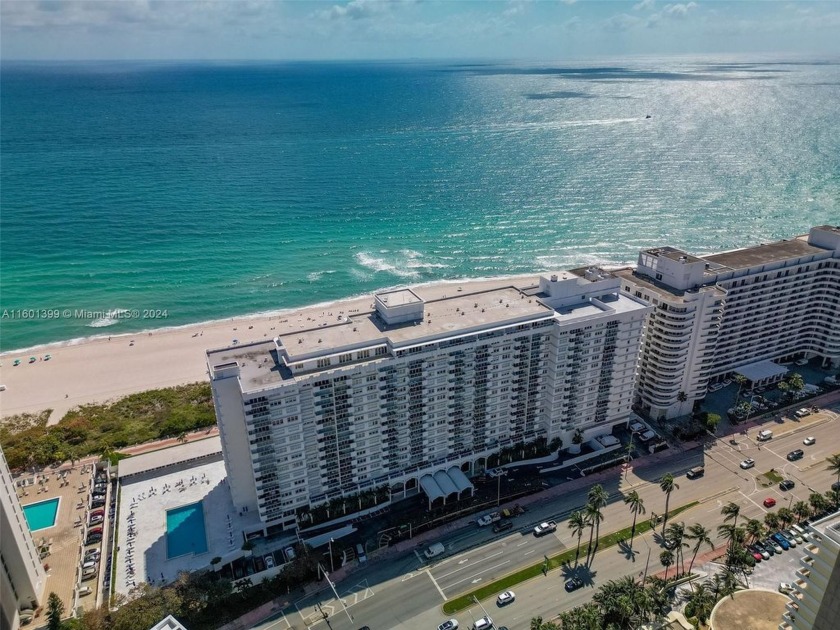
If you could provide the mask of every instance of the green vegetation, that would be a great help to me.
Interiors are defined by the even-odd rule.
[[[99,405],[85,405],[70,410],[57,425],[45,426],[50,413],[46,411],[39,414],[23,414],[5,419],[0,427],[0,442],[11,469],[18,469],[33,465],[42,467],[95,454],[111,455],[115,449],[163,438],[176,436],[215,424],[215,416],[209,383],[196,383],[177,387],[147,391],[130,395],[117,401]]]
[[[574,548],[549,558],[547,563],[543,561],[533,565],[514,572],[458,597],[448,601],[443,606],[443,611],[447,614],[453,614],[461,611],[474,604],[474,598],[481,600],[492,596],[527,580],[542,574],[545,567],[546,572],[570,563],[575,558],[576,552]],[[628,538],[631,534],[631,526],[599,538],[597,546],[602,550]],[[636,524],[636,535],[641,534],[651,529],[651,523],[649,519]],[[671,511],[669,516],[673,517],[697,505],[697,500]]]
[[[766,487],[782,481],[783,477],[780,475],[773,469],[762,474],[758,477],[763,477],[767,479],[767,483],[761,482],[762,486]]]

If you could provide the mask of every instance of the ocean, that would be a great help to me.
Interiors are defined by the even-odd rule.
[[[442,280],[506,275],[587,265],[634,263],[640,248],[668,244],[704,254],[802,234],[812,225],[840,222],[840,61],[759,59],[665,58],[603,63],[220,63],[208,64],[126,63],[2,64],[0,81],[0,350],[286,309],[367,293],[386,287]]]

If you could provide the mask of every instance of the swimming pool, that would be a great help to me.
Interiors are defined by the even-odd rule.
[[[60,497],[51,499],[27,505],[22,507],[26,519],[30,530],[32,532],[53,527],[56,523]]]
[[[188,554],[197,554],[207,552],[205,521],[202,501],[168,510],[166,514],[167,534],[167,558],[169,559]]]

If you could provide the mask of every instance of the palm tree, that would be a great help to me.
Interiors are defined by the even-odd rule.
[[[575,568],[578,564],[581,537],[588,523],[584,512],[580,510],[575,510],[570,516],[568,522],[568,527],[577,538],[577,546],[575,560]]]
[[[606,492],[600,484],[597,484],[591,488],[588,494],[588,504],[594,506],[598,513],[598,517],[594,520],[595,528],[595,550],[597,550],[599,539],[599,531],[600,523],[603,519],[603,515],[601,511],[607,504],[609,497],[609,493]]]
[[[666,473],[660,480],[659,487],[666,495],[665,512],[663,520],[663,526],[662,531],[664,536],[665,528],[667,524],[670,495],[672,491],[680,487],[675,483],[673,475],[670,473]]]
[[[840,482],[840,453],[832,455],[825,460],[828,462],[827,470],[837,475],[837,482]]]
[[[788,507],[783,507],[778,510],[778,514],[779,518],[782,523],[783,527],[786,527],[796,519],[793,513]]]
[[[709,546],[713,551],[714,545],[710,538],[711,530],[698,523],[690,525],[685,536],[689,540],[695,541],[693,549],[693,555],[690,563],[688,572],[691,573],[696,557],[700,549],[704,544]]]
[[[779,529],[780,521],[778,515],[774,512],[768,512],[764,517],[764,523],[768,530],[772,532]]]
[[[673,564],[674,559],[674,555],[671,550],[665,549],[660,554],[660,562],[665,568],[665,576],[664,578],[667,583],[668,568]]]
[[[824,494],[825,498],[831,506],[835,509],[840,505],[840,490],[831,489]]]
[[[816,514],[820,513],[826,510],[828,502],[825,496],[818,492],[814,492],[809,495],[809,502],[813,510],[813,513]]]
[[[710,589],[709,582],[698,584],[689,599],[688,605],[686,607],[686,611],[691,616],[696,617],[699,621],[704,622],[708,619],[716,602],[716,598]]]
[[[800,500],[793,504],[792,512],[797,516],[797,523],[810,515],[810,507],[808,503]]]
[[[746,531],[749,536],[751,541],[754,542],[758,540],[763,536],[764,532],[764,524],[760,521],[756,519],[749,519],[746,524]]]
[[[733,564],[735,559],[734,548],[745,539],[745,533],[744,529],[728,523],[723,524],[718,526],[718,537],[726,540],[728,549],[727,554],[727,565]]]
[[[675,556],[677,568],[677,574],[679,575],[684,572],[684,567],[683,548],[690,546],[684,542],[685,530],[685,525],[682,521],[681,523],[671,523],[668,527],[665,537],[674,544]]]
[[[740,397],[741,392],[743,387],[747,382],[747,378],[741,374],[736,373],[733,377],[733,379],[738,385],[738,387],[735,399],[735,403],[737,403]]]
[[[623,500],[633,514],[633,521],[631,529],[631,541],[630,546],[631,552],[635,534],[637,517],[640,514],[645,514],[644,502],[642,498],[639,496],[637,491],[633,490],[625,496]]]
[[[724,522],[729,522],[727,521],[733,520],[733,527],[737,525],[737,520],[740,513],[740,506],[732,502],[728,502],[721,510],[721,514],[724,515]]]
[[[590,562],[590,554],[594,560],[593,538],[595,530],[603,519],[603,515],[600,509],[591,503],[587,503],[584,509],[587,523],[590,525],[590,539],[587,551],[587,566]],[[597,539],[595,544],[597,547]]]

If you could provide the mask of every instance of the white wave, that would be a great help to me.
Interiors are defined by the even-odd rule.
[[[357,263],[363,267],[376,273],[381,272],[389,273],[399,277],[415,279],[420,277],[423,270],[449,268],[448,264],[431,262],[423,260],[423,254],[412,249],[406,249],[396,252],[391,252],[387,250],[380,250],[379,255],[374,255],[368,252],[359,252],[354,256]]]
[[[308,282],[316,282],[321,279],[324,275],[328,275],[336,273],[336,270],[325,270],[321,271],[312,272],[307,275]]]
[[[114,309],[107,312],[103,316],[96,319],[87,325],[88,327],[95,328],[100,328],[114,325],[120,322],[120,316],[129,312],[128,309]]]

